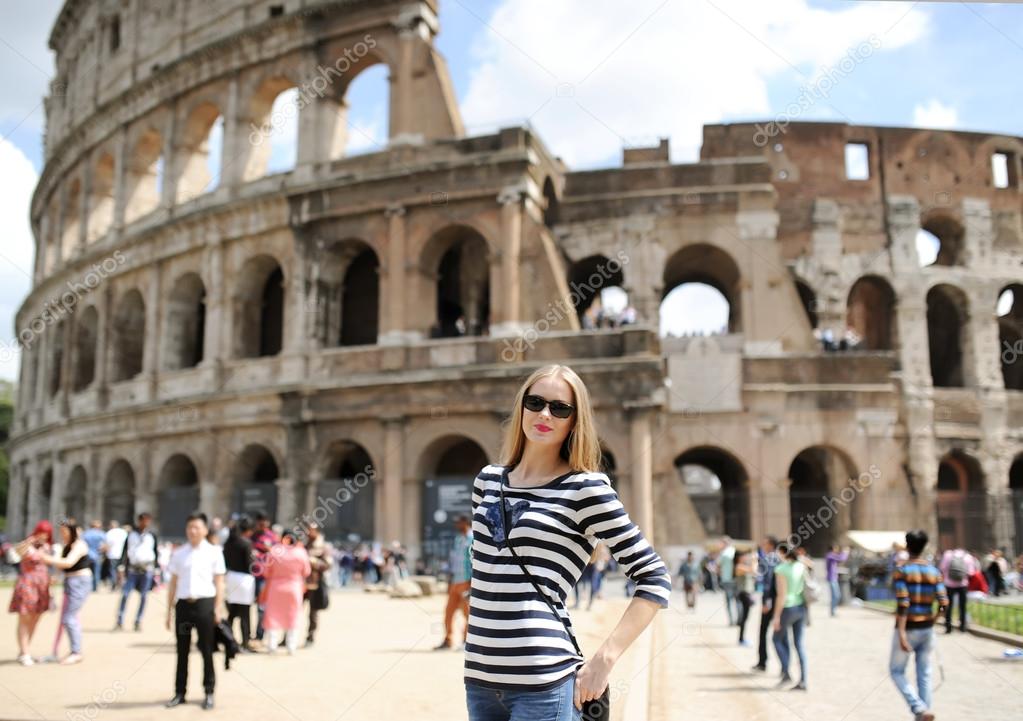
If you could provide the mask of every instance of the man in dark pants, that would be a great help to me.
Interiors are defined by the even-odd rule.
[[[251,645],[251,606],[255,600],[255,582],[252,574],[253,556],[251,539],[253,532],[253,522],[246,516],[242,516],[233,526],[223,548],[226,570],[226,597],[228,613],[228,625],[233,626],[236,617],[240,622],[240,634],[236,637],[243,651],[248,652],[254,651]]]
[[[165,626],[170,630],[173,610],[176,626],[177,665],[174,697],[165,705],[169,709],[184,702],[187,683],[188,657],[193,627],[197,632],[199,648],[203,658],[203,682],[205,696],[202,708],[206,710],[213,708],[213,696],[215,685],[213,654],[215,625],[224,617],[221,610],[224,598],[225,561],[221,549],[207,541],[208,527],[205,514],[196,511],[187,518],[185,533],[188,542],[176,549],[169,562],[168,607]]]
[[[768,536],[761,542],[758,569],[763,574],[762,587],[762,609],[759,632],[758,662],[752,670],[763,672],[767,671],[768,651],[768,643],[767,638],[772,620],[773,606],[776,595],[774,569],[778,562],[776,551],[778,540],[773,536]]]

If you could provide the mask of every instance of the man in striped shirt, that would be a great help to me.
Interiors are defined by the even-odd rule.
[[[940,571],[922,555],[929,539],[924,530],[914,530],[906,533],[906,545],[910,558],[894,570],[893,582],[897,605],[896,629],[893,637],[890,661],[890,675],[904,697],[916,721],[933,721],[935,717],[931,710],[931,676],[930,655],[934,640],[935,600],[939,605],[938,616],[948,612],[948,599]],[[906,677],[906,668],[911,654],[915,655],[915,663],[917,674],[916,690]]]

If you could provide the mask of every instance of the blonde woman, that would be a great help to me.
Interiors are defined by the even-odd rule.
[[[664,563],[626,513],[606,475],[599,470],[601,454],[588,390],[577,374],[565,365],[550,365],[534,371],[516,393],[500,463],[486,466],[475,478],[472,499],[472,566],[469,620],[464,672],[470,721],[546,720],[569,721],[580,719],[585,706],[587,717],[599,717],[597,706],[607,688],[609,675],[616,661],[653,619],[657,609],[667,607],[672,584]],[[603,540],[637,590],[617,627],[589,659],[583,658],[574,639],[565,601],[584,569],[598,540]]]

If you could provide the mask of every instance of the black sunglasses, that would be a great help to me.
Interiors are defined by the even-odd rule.
[[[550,401],[538,395],[532,394],[527,394],[523,400],[523,406],[528,410],[534,412],[541,412],[545,406],[549,406],[551,415],[557,418],[562,419],[569,418],[576,408],[568,403],[556,400]]]

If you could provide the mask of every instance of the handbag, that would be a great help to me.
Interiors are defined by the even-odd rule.
[[[502,518],[505,534],[505,542],[512,556],[537,593],[545,602],[553,613],[561,622],[578,655],[584,658],[582,651],[574,635],[565,622],[564,618],[557,610],[547,594],[542,591],[539,585],[520,558],[511,543],[510,536],[511,529],[509,525],[506,505],[502,485],[500,489],[500,501]],[[584,702],[582,712],[582,721],[610,721],[610,689],[608,685],[599,698]]]
[[[809,569],[804,570],[804,582],[803,595],[805,605],[810,605],[815,603],[820,599],[821,593],[819,584],[814,577],[813,572]]]

